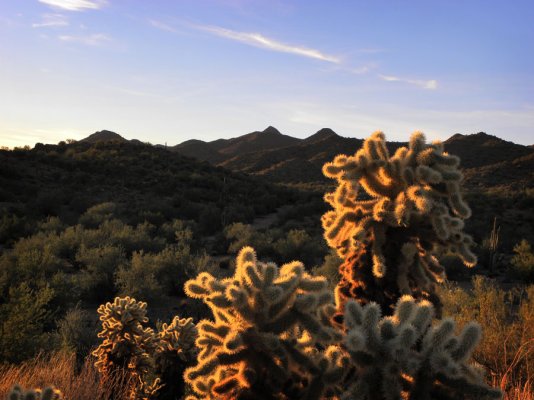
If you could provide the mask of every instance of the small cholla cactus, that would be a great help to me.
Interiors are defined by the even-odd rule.
[[[467,362],[480,337],[480,327],[474,323],[467,324],[459,336],[454,335],[455,323],[450,319],[445,319],[430,327],[434,312],[432,304],[425,300],[417,304],[411,296],[403,296],[398,302],[392,316],[381,318],[380,308],[375,302],[362,306],[354,300],[347,301],[345,313],[345,326],[347,330],[344,342],[347,351],[356,369],[355,378],[348,386],[341,398],[345,400],[352,400],[440,399],[447,400],[470,399],[497,399],[501,397],[500,391],[489,387],[484,383],[481,373]]]
[[[185,291],[188,296],[201,299],[211,308],[215,320],[203,320],[197,326],[199,334],[196,344],[200,351],[197,365],[186,370],[184,377],[201,399],[320,399],[343,374],[346,359],[335,345],[329,346],[339,340],[341,335],[330,324],[330,318],[335,310],[325,277],[313,277],[306,273],[302,264],[297,261],[278,267],[273,263],[258,262],[253,248],[245,247],[240,251],[234,276],[226,279],[218,279],[205,272],[185,284]]]
[[[101,305],[98,309],[102,323],[102,331],[98,333],[98,337],[103,338],[103,342],[92,354],[98,359],[95,364],[101,373],[107,374],[116,368],[122,368],[143,373],[147,371],[150,366],[150,358],[157,345],[156,337],[153,330],[144,326],[148,321],[146,314],[146,303],[137,301],[129,297],[122,298],[116,297],[114,302]]]
[[[36,389],[25,391],[20,386],[16,385],[12,389],[8,395],[7,400],[62,400],[63,398],[61,391],[52,387],[47,387],[44,389]]]
[[[336,298],[339,314],[343,313],[345,302],[353,297],[364,304],[370,301],[378,302],[385,313],[390,314],[398,298],[403,295],[411,295],[417,298],[430,300],[440,312],[440,302],[435,293],[435,284],[444,280],[445,271],[436,258],[447,251],[459,255],[467,266],[475,266],[476,258],[469,248],[473,243],[471,237],[463,233],[463,219],[470,217],[470,209],[462,199],[460,188],[461,174],[458,169],[459,158],[445,153],[441,143],[426,144],[424,136],[420,131],[413,134],[408,147],[401,147],[390,157],[383,132],[375,132],[353,156],[337,155],[333,161],[324,165],[323,172],[326,176],[337,180],[338,186],[334,192],[325,194],[324,200],[334,208],[323,215],[322,220],[326,241],[345,260],[340,269],[341,279],[336,289]]]
[[[181,398],[185,390],[185,386],[182,377],[186,367],[191,365],[196,361],[196,357],[198,352],[195,344],[198,334],[197,329],[191,318],[183,318],[175,317],[170,324],[163,323],[159,330],[158,335],[158,345],[155,356],[155,371],[161,380],[162,387],[158,395],[158,399],[173,399]]]
[[[102,323],[102,330],[98,335],[103,341],[92,354],[97,358],[95,365],[104,378],[111,376],[115,371],[122,369],[129,373],[132,383],[131,399],[137,399],[148,398],[153,395],[159,386],[159,380],[149,380],[148,376],[152,371],[152,358],[157,346],[157,339],[153,330],[145,326],[148,321],[146,314],[146,303],[137,301],[129,297],[122,298],[116,297],[114,302],[101,305],[98,309]]]

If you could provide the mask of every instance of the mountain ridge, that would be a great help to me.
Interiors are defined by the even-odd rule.
[[[321,170],[323,164],[331,160],[338,154],[352,154],[363,144],[363,139],[342,137],[330,128],[323,128],[306,138],[302,139],[283,134],[272,125],[261,131],[256,131],[229,139],[219,139],[208,142],[196,139],[190,139],[167,149],[173,152],[237,172],[261,176],[277,183],[290,184],[324,184],[328,182],[323,176]],[[483,132],[464,134],[456,133],[444,141],[445,150],[460,157],[468,185],[490,187],[498,186],[517,187],[534,187],[534,168],[529,169],[533,162],[534,147],[517,144]],[[84,140],[109,138],[127,140],[118,135],[106,130],[94,133]],[[388,149],[392,153],[399,147],[407,144],[407,142],[388,142]]]

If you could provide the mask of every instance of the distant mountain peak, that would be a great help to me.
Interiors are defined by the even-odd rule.
[[[265,130],[262,131],[262,133],[273,134],[281,135],[281,132],[276,129],[276,128],[272,126],[268,126]]]
[[[125,138],[118,134],[112,131],[106,130],[102,130],[96,132],[81,140],[82,142],[86,142],[93,143],[105,141],[123,141],[123,142],[127,141]]]
[[[332,129],[328,128],[322,128],[314,134],[305,139],[305,141],[309,143],[322,141],[330,138],[339,137]]]

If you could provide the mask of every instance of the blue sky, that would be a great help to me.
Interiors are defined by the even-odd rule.
[[[376,130],[383,130],[390,140],[406,140],[413,130],[423,130],[430,139],[445,139],[453,134],[483,131],[517,143],[534,144],[534,1],[416,1],[390,1],[166,0],[0,0],[0,145],[12,147],[40,142],[54,143],[67,138],[80,139],[100,129],[111,129],[127,138],[173,145],[192,138],[207,140],[240,135],[272,125],[285,134],[305,138],[325,126],[343,136],[364,138]]]

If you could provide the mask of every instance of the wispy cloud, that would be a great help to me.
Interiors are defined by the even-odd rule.
[[[98,46],[106,43],[111,41],[111,38],[107,35],[102,33],[93,34],[82,36],[63,35],[57,36],[61,41],[75,43],[79,43],[90,46]]]
[[[149,19],[148,22],[154,27],[161,30],[173,33],[178,33],[178,30],[169,25],[157,20],[151,19]]]
[[[395,76],[387,75],[378,75],[382,80],[390,82],[402,82],[410,84],[415,85],[424,89],[435,90],[438,86],[438,80],[419,80],[403,78]]]
[[[50,28],[57,27],[68,26],[69,24],[67,17],[63,15],[59,14],[43,14],[41,22],[32,24],[32,28]]]
[[[94,10],[102,8],[103,6],[107,4],[107,0],[37,0],[40,2],[54,8],[61,9],[69,11],[75,11]]]
[[[335,56],[326,54],[316,49],[305,47],[292,45],[277,41],[257,33],[241,32],[215,26],[197,25],[191,25],[196,29],[204,31],[217,36],[237,41],[249,45],[274,51],[293,54],[301,56],[338,64],[341,63],[341,59]]]

